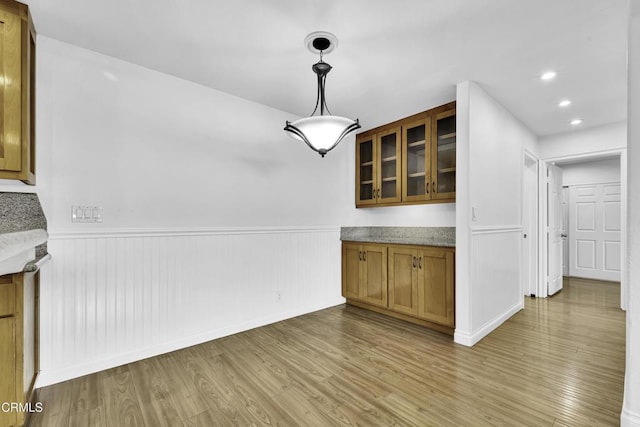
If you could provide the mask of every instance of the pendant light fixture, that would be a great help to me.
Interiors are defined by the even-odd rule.
[[[359,121],[332,115],[326,106],[325,95],[325,88],[326,76],[332,68],[329,64],[323,61],[323,54],[329,54],[337,45],[337,38],[331,33],[320,31],[309,34],[305,39],[305,44],[310,51],[320,55],[320,60],[312,66],[312,70],[317,76],[317,96],[316,105],[310,117],[299,119],[292,122],[287,121],[284,129],[294,139],[303,141],[312,149],[324,157],[326,153],[336,147],[341,140],[350,133],[361,127]],[[320,114],[315,116],[319,109]]]

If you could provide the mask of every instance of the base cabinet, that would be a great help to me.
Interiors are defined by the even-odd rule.
[[[363,244],[343,242],[342,279],[343,294],[348,303],[423,325],[452,335],[455,325],[455,289],[454,268],[455,248],[400,245]]]
[[[400,312],[408,315],[417,316],[418,312],[418,282],[417,257],[417,251],[414,249],[399,247],[388,247],[388,261],[389,275],[388,279],[389,302],[388,307],[392,310]]]
[[[387,251],[386,247],[372,245],[344,244],[342,250],[342,285],[343,295],[347,298],[358,299],[375,306],[383,307],[387,307]]]
[[[38,334],[37,326],[38,286],[38,273],[18,273],[0,276],[0,401],[4,406],[0,412],[0,426],[5,427],[22,426],[25,422],[25,417],[30,407],[26,404],[31,401],[38,366],[37,349]]]
[[[454,292],[454,251],[438,248],[425,248],[418,251],[418,299],[417,316],[422,319],[451,327],[455,327],[454,309],[455,305]]]

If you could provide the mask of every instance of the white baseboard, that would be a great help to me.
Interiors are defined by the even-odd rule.
[[[640,427],[640,413],[636,413],[631,411],[623,407],[621,415],[620,423],[621,427]]]
[[[332,301],[321,305],[312,305],[301,307],[288,312],[276,314],[241,324],[230,326],[187,337],[176,341],[164,343],[138,351],[121,354],[116,356],[58,370],[43,370],[39,372],[34,388],[40,388],[90,374],[177,350],[256,328],[306,314],[343,304],[347,301],[341,296]]]
[[[476,331],[470,333],[463,331],[456,330],[454,334],[454,342],[463,345],[471,347],[498,327],[515,314],[525,307],[522,300],[511,307],[498,317],[488,322]]]

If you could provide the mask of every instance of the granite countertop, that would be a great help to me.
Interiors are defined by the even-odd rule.
[[[47,221],[36,193],[0,192],[0,234],[20,232],[37,229],[47,230]],[[46,241],[36,247],[35,255],[35,259],[26,263],[22,271],[27,272],[31,272],[36,271],[43,262],[50,258],[47,247]]]
[[[405,244],[448,247],[455,247],[455,227],[341,227],[341,241],[350,241],[376,243]]]

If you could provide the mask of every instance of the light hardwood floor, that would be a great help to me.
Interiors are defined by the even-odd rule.
[[[303,425],[323,426],[346,425],[460,426],[507,425],[565,426],[618,425],[622,403],[625,347],[625,316],[619,308],[619,284],[570,279],[561,293],[548,299],[525,298],[526,308],[472,348],[453,344],[451,337],[400,321],[353,307],[339,306],[41,389],[39,396],[45,411],[31,418],[31,426],[154,426]]]

